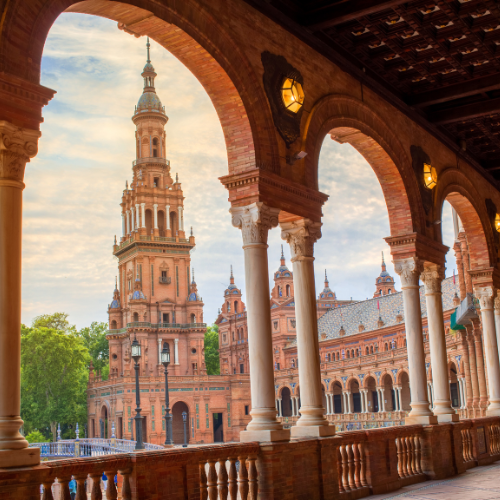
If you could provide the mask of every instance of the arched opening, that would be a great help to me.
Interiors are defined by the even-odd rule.
[[[449,373],[450,393],[452,405],[455,409],[460,407],[460,396],[458,384],[457,368],[455,363],[451,362],[449,365]]]
[[[281,392],[282,403],[282,416],[285,417],[291,417],[292,415],[292,402],[290,389],[288,387],[284,387]]]
[[[152,157],[154,157],[155,158],[159,156],[159,143],[157,138],[154,138],[152,142]]]
[[[231,312],[231,306],[229,300],[226,304],[226,308],[228,314],[229,313]]]
[[[133,321],[135,322],[139,322],[139,315],[136,311],[134,314],[133,312]]]
[[[145,221],[146,233],[149,237],[152,233],[153,225],[153,215],[151,210],[146,208],[145,213]]]
[[[100,432],[99,437],[104,439],[108,439],[108,410],[106,405],[103,405],[101,409],[100,420],[99,419],[100,428]]]
[[[359,388],[359,384],[358,381],[353,379],[350,383],[349,385],[349,389],[351,393],[352,403],[352,412],[355,413],[360,413],[361,411],[361,396]]]
[[[367,409],[368,412],[379,412],[379,405],[377,389],[375,378],[371,376],[368,376],[365,381],[365,388],[368,390],[367,397],[368,404]]]
[[[234,312],[237,313],[238,313],[238,301],[234,301]]]
[[[410,388],[409,381],[409,377],[406,372],[402,372],[400,377],[401,393],[401,409],[404,411],[409,411],[411,408],[410,404],[411,400]]]
[[[184,402],[178,401],[173,405],[172,410],[172,431],[174,444],[182,444],[186,441],[189,444],[190,438],[190,425],[189,408]],[[183,415],[184,411],[186,414],[186,421],[183,420]],[[184,427],[186,431],[184,435],[184,433]]]
[[[191,315],[191,323],[194,323],[192,324],[196,323],[196,316],[193,312]]]
[[[110,325],[110,329],[114,330],[117,329],[117,324],[116,320],[112,320]]]
[[[171,210],[170,215],[170,223],[171,233],[172,237],[175,237],[177,234],[179,228],[178,227],[178,220],[176,212],[172,212]]]
[[[343,403],[342,392],[342,387],[340,383],[336,381],[333,385],[332,389],[334,405],[334,412],[335,414],[339,414],[344,413]]]
[[[387,374],[382,377],[382,394],[384,399],[383,404],[383,408],[387,411],[394,411],[396,405],[395,396],[395,392],[393,388],[393,384],[391,376]]]
[[[286,296],[289,297],[290,297],[290,285],[286,285]]]
[[[159,236],[162,237],[166,236],[165,233],[165,215],[164,211],[160,210],[158,210],[157,214],[158,220]]]

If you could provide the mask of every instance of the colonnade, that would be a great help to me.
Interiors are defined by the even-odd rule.
[[[146,220],[145,211],[146,203],[137,203],[129,209],[122,213],[122,236],[126,237],[138,229],[146,229]],[[158,228],[158,204],[153,204],[153,229],[160,229],[171,230],[170,212],[171,208],[170,204],[165,205],[165,228]],[[178,227],[179,231],[184,231],[183,209],[182,205],[177,205],[178,223]]]
[[[394,261],[396,272],[401,276],[407,341],[411,400],[411,411],[405,422],[409,424],[429,424],[441,422],[457,421],[459,417],[451,402],[443,314],[441,285],[444,278],[444,266],[422,260],[415,256]],[[247,206],[231,208],[233,226],[242,230],[245,265],[245,276],[247,300],[252,411],[252,420],[241,436],[242,441],[289,439],[290,435],[275,418],[282,413],[281,402],[276,403],[274,386],[268,274],[267,241],[269,230],[278,225],[279,210],[268,206],[260,201]],[[291,429],[291,437],[315,437],[335,434],[325,417],[322,399],[314,274],[314,244],[321,236],[321,223],[304,218],[291,222],[280,223],[282,238],[290,244],[294,277],[297,344],[301,398],[300,418]],[[486,290],[477,287],[476,292],[481,299],[481,311],[485,342],[485,353],[490,389],[488,415],[500,415],[500,366],[493,311],[493,288]],[[419,279],[424,283],[428,324],[431,364],[433,376],[433,409],[431,409],[427,383],[419,288]],[[346,390],[343,394],[344,407],[352,412],[352,400]],[[396,407],[401,408],[401,388],[396,388]],[[362,408],[366,411],[368,405],[366,394],[362,391]],[[381,411],[385,411],[385,398],[379,393]],[[328,404],[332,408],[331,399]]]

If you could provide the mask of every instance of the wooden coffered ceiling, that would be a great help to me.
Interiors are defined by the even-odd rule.
[[[450,147],[495,179],[500,180],[500,0],[424,0],[412,1],[388,0],[244,0],[304,41],[387,99],[394,105],[432,132]]]

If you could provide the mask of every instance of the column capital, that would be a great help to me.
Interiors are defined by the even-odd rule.
[[[279,209],[269,207],[261,202],[256,202],[249,205],[240,207],[231,207],[230,212],[232,216],[232,225],[242,230],[243,241],[244,245],[255,244],[267,244],[268,234],[269,229],[276,227],[278,224]]]
[[[11,181],[23,182],[26,163],[37,154],[38,146],[38,140],[41,135],[40,131],[25,129],[14,125],[6,121],[0,121],[0,182]]]
[[[289,243],[291,250],[292,262],[309,258],[313,258],[314,252],[314,244],[321,236],[321,222],[314,222],[309,219],[304,218],[299,220],[291,222],[287,222],[280,224],[282,232],[281,233],[281,237]]]
[[[444,279],[445,275],[445,267],[434,264],[424,267],[420,277],[425,286],[425,293],[428,294],[441,293],[441,284]]]
[[[495,293],[494,287],[488,286],[486,287],[475,287],[474,290],[475,296],[479,299],[480,305],[481,310],[489,310],[493,309],[494,304],[499,300],[499,297],[495,298]]]
[[[497,294],[495,298],[494,299],[494,306],[495,312],[496,314],[500,314],[500,290],[497,290]]]
[[[393,260],[393,265],[394,263],[396,273],[401,277],[402,288],[415,286],[418,287],[420,275],[423,270],[423,261],[415,257],[411,257],[405,259],[397,260]]]

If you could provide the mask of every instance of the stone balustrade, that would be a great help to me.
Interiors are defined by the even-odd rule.
[[[103,471],[108,478],[106,500],[146,500],[166,497],[168,491],[168,500],[290,500],[308,497],[316,499],[337,498],[351,500],[398,490],[402,487],[431,479],[441,479],[457,475],[472,467],[488,464],[500,459],[500,416],[434,425],[411,425],[349,432],[330,437],[267,443],[248,442],[146,451],[88,458],[74,458],[43,463],[34,467],[0,470],[0,499],[5,500],[40,500],[40,492],[43,485],[42,500],[66,500],[69,496],[68,484],[72,476],[77,482],[77,500],[83,500],[90,491],[90,500],[102,500],[100,481]],[[118,490],[112,479],[118,474]]]

